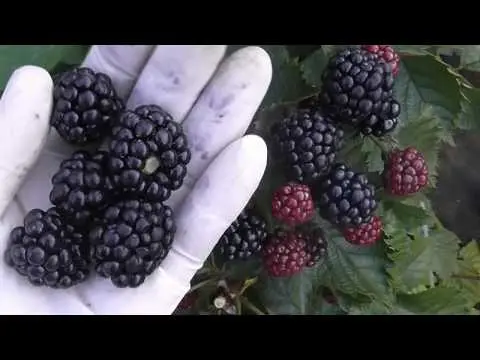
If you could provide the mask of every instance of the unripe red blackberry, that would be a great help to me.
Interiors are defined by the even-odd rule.
[[[280,221],[292,226],[298,225],[308,221],[314,216],[314,204],[312,198],[310,188],[306,185],[293,183],[289,183],[282,186],[274,192],[272,200],[272,215]]]
[[[428,182],[428,166],[423,156],[418,150],[413,147],[409,147],[405,149],[398,149],[394,150],[389,154],[384,173],[385,188],[390,194],[398,196],[404,196],[416,193],[426,186]]]
[[[349,242],[355,245],[370,245],[375,243],[381,239],[382,233],[382,224],[381,220],[378,216],[374,216],[369,223],[359,225],[346,228],[343,233],[345,239]]]

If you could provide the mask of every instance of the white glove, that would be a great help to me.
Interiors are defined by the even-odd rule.
[[[227,46],[214,45],[102,46],[97,45],[92,47],[83,65],[108,74],[129,108],[144,104],[156,104],[171,113],[174,118],[182,123],[187,134],[192,153],[184,186],[173,194],[168,203],[174,210],[178,229],[171,251],[158,270],[138,288],[118,289],[110,281],[93,275],[87,282],[68,290],[56,290],[44,287],[35,287],[0,260],[0,314],[171,314],[189,289],[189,282],[213,249],[222,234],[243,209],[258,186],[266,166],[267,149],[262,139],[254,135],[243,136],[270,84],[272,72],[270,58],[263,49],[255,47],[245,47],[223,60]],[[32,208],[48,209],[52,175],[56,172],[61,161],[75,150],[61,140],[54,130],[50,131],[49,118],[52,107],[52,79],[45,70],[31,65],[16,69],[10,79],[0,102],[0,250],[3,254],[12,228],[23,224],[23,216]]]

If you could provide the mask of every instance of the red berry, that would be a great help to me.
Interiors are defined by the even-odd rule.
[[[391,46],[387,45],[362,45],[362,49],[378,55],[379,56],[384,59],[387,63],[391,65],[392,71],[393,76],[395,77],[398,75],[400,58],[398,54],[394,50]]]
[[[402,150],[398,149],[391,152],[388,159],[384,176],[385,182],[385,187],[388,192],[393,195],[402,196],[413,194],[417,192],[426,186],[428,182],[428,168],[425,160],[422,154],[416,149],[412,147],[407,148]]]
[[[318,261],[324,257],[327,251],[327,244],[324,232],[320,229],[316,229],[310,233],[306,239],[307,241],[307,251],[309,255],[310,255],[306,265],[308,267],[313,267]]]
[[[284,277],[291,276],[301,271],[306,265],[310,259],[310,255],[307,250],[307,243],[303,235],[299,233],[279,231],[275,235],[271,236],[263,251],[263,258],[265,267],[270,276],[277,277]]]
[[[374,216],[369,223],[361,224],[362,225],[346,228],[343,233],[346,240],[351,243],[357,245],[370,245],[375,243],[381,238],[382,230],[382,223],[380,217]]]
[[[293,183],[289,183],[279,188],[274,192],[272,202],[272,213],[275,218],[291,226],[292,226],[304,223],[310,220],[314,214],[314,205],[310,189],[307,185]]]

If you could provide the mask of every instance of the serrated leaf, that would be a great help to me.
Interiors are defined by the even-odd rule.
[[[267,109],[279,104],[290,102],[294,102],[306,97],[313,93],[313,89],[307,85],[303,78],[299,63],[289,57],[288,49],[282,45],[270,45],[268,46],[262,46],[269,54],[272,60],[273,74],[272,80],[269,88],[261,105],[261,109]]]
[[[401,294],[397,296],[398,305],[417,315],[453,315],[466,314],[470,312],[471,306],[470,302],[465,297],[462,292],[457,289],[444,287],[436,287],[420,293],[419,294],[407,295]]]
[[[480,88],[466,88],[461,91],[465,97],[462,99],[461,106],[461,111],[454,124],[460,129],[465,130],[475,130],[480,128]]]
[[[459,270],[449,279],[444,282],[445,286],[452,287],[461,290],[466,297],[471,300],[473,306],[474,305],[480,302],[480,249],[476,241],[472,241],[460,250],[460,259],[458,262]]]
[[[369,137],[364,137],[363,140],[361,150],[365,157],[365,164],[367,172],[382,172],[384,169],[384,162],[382,158],[382,149]]]
[[[429,45],[392,45],[392,46],[396,52],[404,54],[415,55],[423,55],[428,51],[431,46]]]
[[[426,210],[421,208],[420,206],[412,205],[404,203],[397,199],[385,198],[382,203],[384,212],[390,212],[396,219],[400,223],[404,230],[415,228],[423,225],[427,222],[429,218],[429,214]]]
[[[255,286],[260,293],[260,297],[265,307],[270,313],[280,315],[310,315],[316,312],[318,296],[314,296],[317,288],[316,281],[318,274],[316,269],[306,269],[300,273],[290,277],[284,278],[275,278],[265,275],[261,277],[259,282]]]
[[[402,241],[404,245],[403,251],[399,252],[392,258],[393,264],[389,267],[388,272],[391,277],[391,282],[394,288],[401,292],[406,293],[415,288],[422,285],[430,285],[432,282],[432,275],[434,271],[441,279],[446,279],[457,270],[457,264],[456,260],[458,245],[458,238],[452,233],[445,229],[435,229],[430,231],[428,237],[423,235],[419,229],[412,240],[407,234],[398,233],[399,238],[398,242]]]
[[[459,54],[460,58],[460,63],[459,67],[467,70],[476,71],[480,71],[480,45],[450,45],[448,46],[444,46],[439,49],[440,53],[441,52],[453,53],[454,52]]]
[[[389,296],[387,280],[387,275],[384,269],[386,261],[386,257],[381,244],[368,247],[355,246],[350,244],[342,237],[341,236],[331,237],[328,243],[327,255],[323,265],[328,276],[328,284],[338,291],[354,297],[366,297],[372,299],[386,300]]]
[[[406,124],[410,119],[415,119],[420,117],[425,107],[430,106],[433,111],[432,115],[441,119],[444,126],[450,128],[454,120],[458,115],[461,109],[460,105],[461,97],[457,75],[449,71],[449,67],[440,61],[433,55],[424,55],[420,56],[406,56],[402,57],[401,64],[402,68],[396,81],[395,88],[396,99],[400,102],[401,108],[401,112],[400,119],[402,124]]]
[[[433,114],[433,109],[425,106],[423,110],[417,118],[411,117],[408,123],[401,127],[397,135],[397,140],[402,148],[405,148],[410,146],[414,147],[421,152],[425,159],[429,170],[429,182],[431,186],[435,186],[436,182],[439,159],[439,152],[442,140],[444,139],[444,129],[441,125],[441,120]]]
[[[42,67],[49,71],[60,61],[66,62],[70,64],[77,64],[81,62],[86,54],[88,48],[83,45],[0,45],[0,87],[4,88],[8,79],[13,71],[17,68],[24,65],[34,65]]]
[[[329,55],[327,52],[327,50],[322,47],[311,54],[301,63],[301,68],[303,75],[304,80],[305,78],[306,83],[318,89],[320,89],[322,82],[322,74],[324,70],[328,64],[329,60]]]

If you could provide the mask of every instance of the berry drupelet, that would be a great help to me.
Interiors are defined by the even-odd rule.
[[[272,200],[272,215],[278,220],[291,226],[299,225],[308,221],[313,217],[315,211],[310,189],[307,185],[293,183],[289,183],[282,186],[274,192]]]
[[[54,101],[51,119],[51,124],[57,131],[60,136],[69,143],[76,145],[88,144],[102,139],[107,136],[115,118],[124,107],[122,100],[118,97],[111,80],[107,75],[85,67],[80,67],[65,72],[55,76],[53,96]]]
[[[363,49],[369,52],[377,55],[383,59],[387,63],[391,66],[393,76],[395,77],[398,75],[400,63],[400,57],[394,50],[391,46],[387,45],[362,45],[362,49]]]
[[[61,289],[69,288],[83,282],[89,276],[89,247],[82,234],[75,232],[72,226],[68,225],[54,207],[46,211],[35,209],[29,211],[25,217],[23,226],[16,227],[11,231],[9,241],[4,255],[6,263],[27,279],[32,285]]]
[[[111,200],[113,196],[112,186],[105,170],[107,159],[107,154],[103,151],[98,151],[92,154],[83,150],[73,152],[72,156],[61,163],[59,168],[52,178],[52,189],[50,193],[50,200],[64,216],[68,217],[68,221],[77,226],[82,226],[93,219]]]
[[[163,201],[169,198],[172,191],[180,188],[187,173],[187,165],[191,158],[191,152],[188,146],[187,139],[180,124],[176,123],[168,112],[155,105],[138,106],[134,111],[128,110],[121,114],[118,121],[112,130],[112,137],[108,147],[109,156],[108,169],[111,174],[113,183],[117,190],[136,195],[143,196],[152,201]]]
[[[224,233],[221,237],[215,248],[215,252],[225,261],[234,260],[246,260],[260,252],[267,237],[267,225],[264,219],[256,213],[252,207],[247,206],[240,214]]]
[[[346,228],[343,232],[344,238],[349,242],[355,245],[370,245],[375,243],[381,239],[382,233],[382,224],[381,219],[377,216],[373,216],[370,222],[357,226],[353,226]]]
[[[280,121],[274,125],[272,129],[274,145],[279,152],[284,162],[286,170],[290,179],[302,183],[309,183],[318,180],[324,173],[328,172],[329,168],[335,162],[337,152],[341,147],[344,134],[343,130],[334,125],[330,119],[314,109],[309,110],[299,109]]]
[[[375,198],[375,189],[373,185],[369,183],[367,177],[363,174],[355,172],[344,164],[338,163],[332,168],[331,172],[320,181],[315,189],[315,199],[318,205],[320,215],[332,223],[343,228],[353,225],[359,225],[370,221],[377,207],[377,202]]]
[[[100,276],[111,279],[114,285],[121,288],[128,287],[137,287],[144,283],[145,279],[157,269],[169,252],[176,232],[176,227],[171,208],[159,202],[149,202],[142,200],[122,200],[107,207],[103,215],[92,228],[89,234],[89,238],[91,245],[91,255],[96,271]]]

